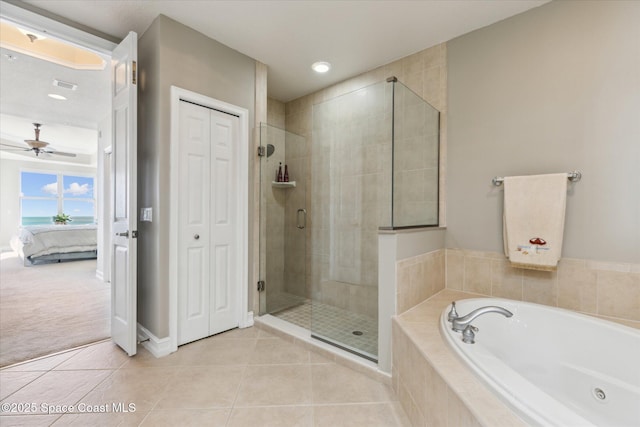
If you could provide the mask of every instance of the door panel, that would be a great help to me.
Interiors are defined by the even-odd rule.
[[[113,125],[112,198],[113,213],[110,220],[112,233],[111,246],[112,262],[111,283],[112,294],[111,321],[111,339],[131,356],[136,353],[137,341],[137,324],[136,303],[137,291],[136,274],[137,252],[136,237],[137,219],[136,215],[137,203],[137,137],[136,133],[137,107],[137,91],[135,69],[137,58],[137,33],[131,32],[114,51],[112,57],[112,109]]]
[[[181,208],[179,215],[179,244],[181,249],[179,253],[179,315],[180,323],[178,337],[178,345],[196,340],[208,335],[209,325],[208,310],[210,294],[208,285],[210,273],[210,181],[210,120],[208,110],[192,104],[180,102],[180,118],[182,126],[180,126],[180,165],[179,204]]]
[[[205,304],[207,295],[203,295],[203,289],[201,285],[203,283],[206,272],[205,265],[205,251],[200,248],[188,248],[188,255],[187,284],[186,282],[187,294],[186,302],[187,310],[186,315],[187,319],[193,319],[200,318],[206,315],[206,309]]]
[[[127,261],[128,249],[125,247],[115,246],[114,256],[113,259],[115,264],[116,280],[112,283],[113,291],[112,295],[114,296],[115,302],[113,314],[117,321],[123,323],[127,323],[129,314],[126,308],[127,290],[125,285],[128,274],[128,268]]]
[[[214,165],[216,178],[215,193],[213,197],[214,211],[212,237],[215,250],[215,258],[212,263],[216,270],[213,276],[212,295],[210,318],[210,334],[215,334],[238,326],[238,317],[237,286],[243,286],[238,281],[236,273],[239,260],[236,259],[237,231],[237,220],[239,213],[235,211],[238,183],[234,177],[236,172],[238,147],[239,123],[238,117],[229,115],[215,110],[210,110],[211,120]]]
[[[189,154],[187,158],[188,169],[187,170],[188,182],[186,190],[190,193],[188,196],[188,221],[191,226],[205,226],[206,217],[208,214],[208,210],[205,206],[205,201],[202,197],[203,186],[202,179],[205,173],[205,160],[204,156],[200,155]]]
[[[229,162],[226,160],[217,159],[215,165],[216,181],[215,179],[216,193],[216,202],[215,221],[216,225],[220,226],[229,225],[229,197],[230,195],[228,191],[229,185]]]
[[[215,304],[214,309],[215,311],[228,310],[230,309],[229,290],[229,249],[226,245],[224,246],[216,246],[215,251],[215,267],[216,271],[215,280],[215,299],[214,297]]]

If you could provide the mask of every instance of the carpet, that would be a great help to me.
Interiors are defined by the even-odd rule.
[[[110,337],[110,285],[95,277],[96,260],[89,260],[47,264],[24,267],[18,255],[13,252],[0,253],[0,367],[12,364],[97,341]]]

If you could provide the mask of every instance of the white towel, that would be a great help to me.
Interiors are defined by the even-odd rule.
[[[504,186],[503,236],[505,253],[513,267],[538,270],[555,270],[561,255],[563,237],[567,186],[567,173],[557,174],[505,177]]]

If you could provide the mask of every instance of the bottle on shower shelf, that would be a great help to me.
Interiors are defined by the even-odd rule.
[[[289,176],[288,169],[288,165],[285,164],[284,177],[284,182],[289,182]]]
[[[283,182],[283,177],[282,164],[280,161],[277,176],[277,182]]]

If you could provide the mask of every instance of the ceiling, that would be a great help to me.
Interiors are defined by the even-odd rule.
[[[268,97],[286,102],[408,55],[543,4],[549,0],[444,0],[412,1],[396,0],[384,1],[350,0],[320,1],[286,1],[124,0],[113,1],[91,0],[13,0],[13,4],[29,8],[38,8],[50,16],[56,15],[94,29],[119,40],[133,29],[140,37],[159,14],[164,14],[268,66]],[[50,124],[57,124],[96,129],[98,121],[108,113],[108,102],[99,97],[108,93],[109,79],[94,71],[77,71],[22,55],[9,62],[3,49],[0,66],[1,113]],[[55,101],[45,96],[52,88],[53,78],[78,83],[78,90],[70,93],[69,101]],[[315,61],[328,61],[333,65],[330,72],[319,76],[309,67]],[[31,136],[31,131],[20,131],[20,141]],[[58,151],[71,148],[50,141]],[[43,125],[43,137],[45,141],[46,129]]]

